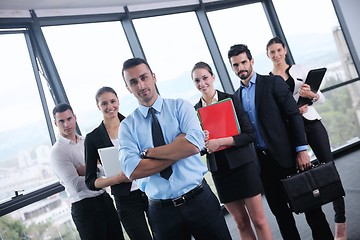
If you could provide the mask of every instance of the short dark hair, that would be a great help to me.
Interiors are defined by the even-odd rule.
[[[66,111],[69,110],[74,114],[72,107],[69,104],[65,103],[61,103],[57,104],[54,108],[52,113],[53,113],[54,120],[55,118],[56,113],[61,113]]]
[[[123,77],[125,82],[124,73],[124,71],[127,69],[137,66],[141,64],[145,64],[147,66],[151,73],[152,73],[152,71],[148,63],[145,59],[139,58],[132,58],[127,60],[123,63],[122,74]]]
[[[192,69],[191,74],[191,76],[193,72],[197,69],[205,69],[212,75],[214,75],[212,70],[209,64],[206,63],[201,61],[199,62],[197,62]]]
[[[228,59],[230,60],[231,57],[237,56],[245,52],[249,60],[252,60],[252,55],[250,51],[247,46],[248,45],[242,44],[238,44],[231,46],[229,51],[228,52]]]
[[[106,92],[108,92],[112,93],[117,97],[118,97],[116,92],[113,88],[106,86],[103,87],[97,90],[96,95],[95,93],[95,97],[96,103],[98,103],[98,99],[100,96],[101,95]]]
[[[281,44],[285,49],[285,44],[283,40],[278,37],[273,37],[275,38],[270,39],[267,44],[266,47],[266,51],[267,51],[269,46],[273,44]]]

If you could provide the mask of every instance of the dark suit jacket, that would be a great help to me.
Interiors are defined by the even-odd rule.
[[[308,144],[305,138],[303,120],[295,101],[290,91],[288,86],[282,78],[278,76],[264,76],[257,74],[255,94],[255,105],[257,117],[257,122],[260,133],[268,149],[276,161],[282,166],[287,168],[294,167],[296,162],[296,156],[295,147]],[[233,94],[242,100],[240,88]]]
[[[222,92],[217,90],[218,94],[218,101],[223,100],[227,98],[231,98],[233,102],[240,126],[241,132],[240,134],[233,137],[234,138],[235,146],[222,150],[228,164],[231,169],[241,166],[252,161],[257,161],[255,153],[252,144],[255,138],[255,133],[249,120],[247,115],[242,106],[239,100],[233,95]],[[207,163],[209,171],[213,172],[218,170],[218,169],[214,153],[210,154],[207,154]],[[202,107],[202,103],[200,98],[200,101],[195,105],[195,109]],[[216,116],[213,117],[216,118]]]
[[[101,148],[113,146],[110,138],[106,130],[104,123],[103,122],[91,132],[86,135],[85,142],[85,151],[86,171],[86,175],[85,180],[87,187],[91,190],[100,190],[95,187],[95,181],[97,178],[97,160],[101,162],[97,149]],[[130,194],[131,182],[126,182],[128,183],[123,183],[111,186],[111,192],[114,197],[119,196],[126,196]],[[119,113],[118,114],[119,120],[121,121],[126,118]]]

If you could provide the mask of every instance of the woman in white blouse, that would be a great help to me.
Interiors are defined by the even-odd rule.
[[[289,86],[295,100],[298,101],[299,97],[309,98],[312,102],[299,107],[300,112],[303,117],[305,130],[308,143],[316,156],[319,162],[328,162],[333,160],[327,131],[321,121],[321,118],[314,106],[323,103],[325,99],[324,95],[319,91],[313,92],[308,84],[304,83],[309,71],[302,65],[297,64],[293,65],[288,65],[285,60],[287,51],[285,44],[280,38],[275,37],[268,41],[266,48],[268,57],[273,63],[273,69],[269,74],[279,75],[284,79]],[[335,239],[340,240],[346,240],[346,223],[344,197],[334,200],[333,205],[335,213]]]

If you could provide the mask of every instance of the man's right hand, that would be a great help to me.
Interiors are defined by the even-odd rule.
[[[86,172],[86,166],[82,165],[81,165],[76,168],[76,169],[79,176],[85,176]]]
[[[308,110],[308,104],[306,104],[304,105],[299,108],[300,114],[303,114],[307,112]]]
[[[297,169],[299,169],[301,171],[308,169],[311,165],[310,158],[306,150],[298,152],[296,157]]]

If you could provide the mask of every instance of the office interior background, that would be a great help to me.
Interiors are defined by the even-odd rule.
[[[271,60],[266,57],[266,43],[274,36],[278,36],[287,42],[289,63],[299,63],[311,68],[327,67],[327,72],[321,86],[327,102],[317,108],[329,133],[332,150],[335,155],[356,148],[360,145],[360,34],[358,29],[360,2],[355,0],[221,0],[186,0],[162,1],[158,0],[54,1],[42,1],[0,0],[0,139],[0,239],[11,239],[12,234],[22,234],[23,239],[79,239],[71,219],[70,206],[62,187],[50,167],[48,161],[50,148],[55,141],[58,133],[54,125],[51,112],[56,103],[69,102],[77,116],[79,132],[84,136],[101,123],[102,115],[96,106],[95,91],[103,86],[113,87],[118,93],[121,113],[128,116],[137,106],[137,100],[126,90],[121,74],[122,61],[135,56],[146,58],[157,77],[157,87],[162,97],[186,99],[195,105],[201,95],[193,84],[190,73],[193,65],[199,61],[209,62],[216,74],[216,88],[232,94],[239,86],[239,81],[232,71],[227,58],[227,51],[231,45],[241,43],[247,44],[252,52],[255,61],[254,70],[261,74],[268,74],[272,68]]]

